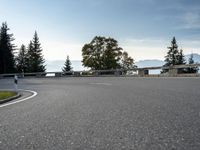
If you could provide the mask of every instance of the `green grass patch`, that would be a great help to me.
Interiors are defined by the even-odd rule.
[[[6,99],[17,95],[15,92],[9,91],[0,91],[0,101],[4,99]]]

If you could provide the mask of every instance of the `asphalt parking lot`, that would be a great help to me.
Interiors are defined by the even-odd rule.
[[[105,150],[122,150],[120,149],[130,150],[200,150],[200,78],[167,78],[107,77],[87,77],[75,78],[32,78],[19,80],[19,88],[36,91],[38,95],[31,99],[18,103],[0,108],[0,149],[5,150],[27,150],[34,149],[67,150],[65,149],[84,150],[96,149]],[[0,89],[9,89],[13,88],[13,79],[0,79]]]

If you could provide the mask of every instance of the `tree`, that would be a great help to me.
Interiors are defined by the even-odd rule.
[[[45,72],[46,68],[45,70],[45,64],[44,66],[45,61],[42,54],[42,50],[37,33],[36,31],[34,35],[32,42],[31,40],[30,43],[28,47],[27,60],[28,58],[28,72]]]
[[[65,62],[64,66],[62,70],[64,72],[72,71],[71,62],[69,58],[69,56],[67,56],[67,58]]]
[[[134,64],[134,59],[127,55],[129,54],[125,51],[122,53],[122,59],[121,60],[122,62],[121,67],[126,70],[131,69],[136,67]]]
[[[171,46],[167,48],[170,50],[168,51],[166,57],[165,55],[165,60],[166,64],[165,62],[164,67],[167,67],[177,65],[185,64],[185,60],[184,57],[183,52],[181,49],[179,52],[177,42],[175,37],[174,36],[171,42]],[[163,73],[168,72],[168,71],[169,70],[165,69],[161,72]],[[181,72],[184,70],[180,69],[178,70]]]
[[[82,49],[82,53],[83,59],[82,61],[84,66],[86,67],[90,67],[91,69],[100,70],[115,69],[120,68],[120,60],[122,53],[122,48],[118,46],[118,42],[115,39],[111,38],[107,38],[99,36],[96,36],[89,44],[85,44],[83,48]]]
[[[25,55],[25,64],[26,68],[25,72],[29,72],[28,73],[32,72],[32,67],[30,67],[34,65],[33,64],[31,57],[34,53],[33,50],[33,45],[31,40],[30,43],[28,45],[27,49],[27,53]]]
[[[178,56],[178,60],[176,65],[182,65],[186,64],[185,56],[184,56],[182,48],[179,52]],[[186,69],[184,68],[179,68],[178,71],[178,73],[185,73],[186,71]]]
[[[6,22],[5,22],[1,24],[3,25],[2,26],[0,30],[0,74],[7,73],[12,73],[16,71],[15,69],[15,65],[14,54],[15,47],[12,43],[13,40],[14,42],[13,34],[9,34],[8,32],[10,29],[8,27]]]
[[[23,73],[27,71],[27,65],[26,67],[27,63],[26,64],[27,57],[26,59],[27,53],[25,45],[22,44],[20,49],[19,52],[19,53],[16,59],[16,63],[17,71],[21,73]]]
[[[197,68],[199,67],[188,67],[186,72],[189,73],[197,73],[199,69]],[[193,58],[193,54],[191,54],[189,59],[188,62],[190,64],[195,64]]]

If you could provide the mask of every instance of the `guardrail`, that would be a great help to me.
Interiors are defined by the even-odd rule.
[[[24,77],[45,77],[50,76],[59,77],[68,76],[75,77],[79,77],[84,76],[82,77],[89,76],[125,76],[127,72],[136,72],[131,76],[147,77],[147,76],[151,77],[155,77],[172,76],[192,76],[190,77],[196,76],[200,77],[200,74],[178,74],[178,69],[183,68],[195,67],[199,67],[200,65],[200,64],[194,64],[188,65],[179,65],[167,67],[163,66],[150,67],[138,68],[134,68],[126,70],[122,69],[104,70],[96,70],[82,71],[78,71],[60,72],[42,72],[24,73],[16,73],[4,74],[0,74],[0,78],[10,77],[14,77],[16,75],[19,77],[23,78]],[[162,74],[153,75],[149,75],[149,70],[157,70],[160,69],[168,69],[169,71],[168,73]]]

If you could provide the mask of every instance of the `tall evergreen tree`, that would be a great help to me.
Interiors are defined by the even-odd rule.
[[[26,67],[27,62],[26,64],[27,57],[26,59],[27,53],[25,45],[22,44],[20,49],[19,52],[18,57],[17,55],[16,61],[17,71],[21,73],[23,73],[27,71],[27,65]]]
[[[28,60],[29,72],[45,72],[46,68],[45,70],[45,64],[44,66],[45,61],[42,54],[42,50],[37,33],[36,31],[33,38],[33,39],[30,43],[28,47]]]
[[[16,71],[15,69],[15,65],[14,54],[15,47],[12,43],[13,39],[14,41],[13,34],[8,34],[9,29],[6,22],[5,22],[1,24],[3,25],[2,26],[0,30],[0,74],[7,73],[12,73]]]
[[[31,40],[30,43],[29,43],[27,48],[27,52],[25,56],[25,61],[26,71],[24,71],[29,73],[33,71],[31,70],[33,70],[31,66],[33,66],[33,62],[31,58],[31,56],[35,55],[34,54],[33,49],[33,45]]]
[[[72,71],[71,62],[69,58],[69,56],[67,56],[67,58],[65,62],[64,66],[62,70],[64,72]]]
[[[177,42],[175,37],[174,36],[171,42],[171,46],[167,48],[170,50],[168,51],[166,57],[165,55],[165,60],[166,64],[165,62],[164,67],[167,67],[177,65],[185,64],[185,60],[184,57],[183,52],[181,49],[179,52]],[[164,73],[169,71],[165,69],[161,72]],[[180,69],[178,70],[181,72],[184,70]]]
[[[199,67],[188,67],[186,72],[189,73],[197,73],[199,69],[197,68]],[[193,54],[191,54],[189,59],[188,62],[190,64],[195,64],[194,60],[193,59]]]
[[[186,64],[185,55],[184,57],[183,50],[181,49],[178,54],[178,61],[176,65],[179,65]]]

